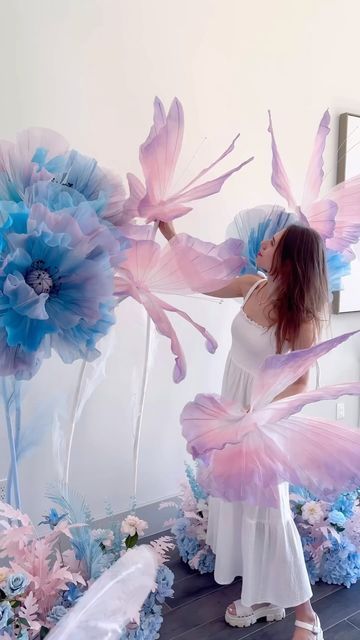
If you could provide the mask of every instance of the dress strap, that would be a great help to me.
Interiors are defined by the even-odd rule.
[[[252,294],[254,290],[258,287],[259,284],[265,282],[266,280],[266,278],[259,278],[248,291],[243,301],[243,306],[244,306]]]

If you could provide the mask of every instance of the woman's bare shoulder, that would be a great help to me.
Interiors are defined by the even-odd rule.
[[[241,285],[242,293],[243,297],[245,297],[250,289],[254,286],[254,284],[260,280],[261,280],[265,279],[263,277],[257,274],[256,275],[252,274],[248,274],[250,275],[245,275],[240,277],[239,280],[241,277]]]

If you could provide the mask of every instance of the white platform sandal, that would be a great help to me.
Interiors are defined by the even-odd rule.
[[[233,604],[235,605],[236,615],[230,613],[227,608],[225,615],[225,620],[230,626],[243,628],[244,627],[248,627],[255,623],[262,618],[266,618],[266,622],[271,622],[281,620],[285,617],[285,609],[271,604],[260,607],[255,609],[251,607],[244,606],[241,602],[241,600],[236,600]]]
[[[301,628],[305,629],[313,633],[314,637],[314,640],[324,640],[323,632],[320,623],[320,621],[317,615],[314,623],[312,624],[307,623],[297,620],[295,622],[295,626]]]

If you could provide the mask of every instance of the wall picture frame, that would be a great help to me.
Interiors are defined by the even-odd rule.
[[[349,113],[342,113],[339,119],[339,137],[337,167],[337,184],[360,173],[360,115]],[[337,314],[341,313],[360,312],[360,248],[359,243],[352,247],[357,257],[351,263],[351,274],[342,278],[342,290],[333,293],[333,312]],[[360,206],[359,208],[359,224],[360,222]]]

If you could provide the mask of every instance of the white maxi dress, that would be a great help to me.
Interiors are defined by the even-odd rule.
[[[242,502],[228,502],[218,498],[210,498],[207,542],[216,555],[215,570],[215,580],[220,584],[229,584],[238,576],[242,576],[241,603],[246,606],[251,606],[257,603],[268,602],[281,607],[291,607],[296,606],[310,599],[312,592],[306,568],[300,537],[292,517],[289,501],[289,490],[287,482],[279,485],[280,508],[252,506]],[[223,379],[222,396],[242,402],[245,408],[249,403],[252,385],[255,373],[265,358],[275,353],[275,330],[265,329],[247,317],[242,307],[232,323],[232,345],[228,356]],[[259,279],[244,298],[243,307],[260,281]]]

